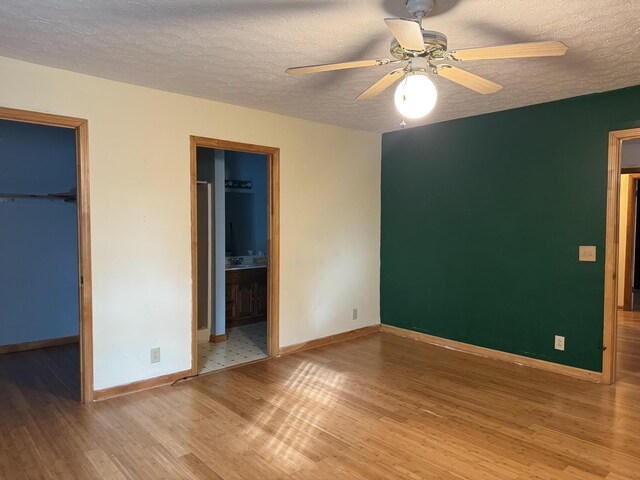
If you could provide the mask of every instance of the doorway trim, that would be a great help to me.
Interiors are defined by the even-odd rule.
[[[634,266],[635,252],[637,204],[637,197],[638,181],[640,178],[640,174],[633,173],[629,175],[630,185],[627,194],[626,203],[627,201],[627,213],[625,239],[625,246],[626,244],[624,263],[625,267],[624,276],[622,280],[623,290],[623,310],[627,311],[632,310],[632,298],[633,286],[632,288],[634,274],[633,270]],[[625,169],[622,169],[622,175],[626,174]]]
[[[619,231],[619,213],[621,166],[621,149],[623,140],[640,139],[640,128],[610,131],[608,139],[608,169],[607,192],[606,222],[605,260],[604,313],[604,326],[602,347],[603,351],[602,364],[602,383],[609,384],[615,383],[616,377],[617,327],[617,290]]]
[[[192,375],[198,375],[198,350],[197,339],[198,335],[197,314],[197,192],[197,148],[201,147],[224,150],[261,154],[267,156],[268,224],[267,238],[268,242],[267,252],[268,258],[267,284],[268,294],[267,319],[267,351],[268,357],[273,357],[279,355],[279,290],[280,220],[280,149],[278,148],[196,136],[191,135],[190,140],[190,172],[191,218],[192,296]]]
[[[0,107],[0,119],[74,129],[76,133],[76,178],[77,200],[78,240],[78,276],[79,294],[80,384],[80,395],[82,404],[93,401],[93,346],[91,249],[90,230],[90,194],[88,148],[88,121],[85,119],[10,108]]]

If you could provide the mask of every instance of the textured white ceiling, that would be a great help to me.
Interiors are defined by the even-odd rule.
[[[333,124],[381,132],[399,129],[400,117],[393,106],[392,87],[374,100],[356,101],[355,97],[395,66],[378,67],[305,76],[288,76],[283,72],[287,66],[388,57],[389,34],[382,20],[387,16],[405,16],[404,0],[17,0],[0,1],[0,55],[112,79]],[[423,27],[447,34],[450,49],[530,41],[560,40],[570,48],[566,56],[555,58],[498,60],[466,63],[458,65],[505,86],[498,94],[483,96],[438,77],[439,102],[428,118],[410,125],[440,121],[640,84],[640,0],[440,0],[435,16],[426,19]]]

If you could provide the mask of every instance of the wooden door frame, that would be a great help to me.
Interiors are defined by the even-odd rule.
[[[632,286],[634,274],[633,270],[634,268],[635,250],[636,228],[637,202],[636,192],[638,185],[638,179],[640,179],[640,173],[628,174],[631,184],[627,193],[627,219],[625,237],[625,255],[624,264],[625,266],[623,283],[623,310],[627,311],[632,310],[632,296],[633,288]],[[622,175],[626,174],[623,170]]]
[[[604,310],[603,352],[602,363],[602,383],[609,384],[615,383],[616,377],[617,329],[617,290],[619,231],[619,212],[621,168],[621,149],[623,140],[640,139],[640,128],[610,131],[608,141],[608,170],[607,193],[606,222],[605,263]]]
[[[87,403],[93,401],[93,340],[92,315],[92,282],[90,226],[90,199],[88,149],[88,123],[86,119],[8,108],[0,107],[0,119],[74,129],[76,133],[76,172],[78,239],[78,276],[79,298],[80,382],[80,394],[82,403]]]
[[[197,193],[196,189],[197,179],[197,148],[202,147],[221,150],[227,150],[265,155],[267,159],[268,227],[268,245],[267,249],[268,261],[267,283],[268,293],[267,328],[267,352],[269,357],[279,356],[279,282],[280,234],[279,230],[280,220],[280,149],[278,148],[196,136],[190,136],[190,180],[191,202],[191,233],[192,281],[192,375],[198,375],[198,368],[197,361],[198,357],[197,294]]]

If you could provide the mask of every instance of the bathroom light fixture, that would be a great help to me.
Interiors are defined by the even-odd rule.
[[[397,110],[405,117],[412,119],[422,118],[432,111],[437,101],[437,90],[435,85],[426,72],[422,71],[412,71],[405,76],[396,89],[394,99]]]

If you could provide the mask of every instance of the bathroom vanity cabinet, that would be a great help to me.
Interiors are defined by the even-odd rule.
[[[266,320],[267,310],[267,269],[258,267],[256,268],[248,268],[230,269],[226,270],[226,329],[238,326],[256,322]]]

